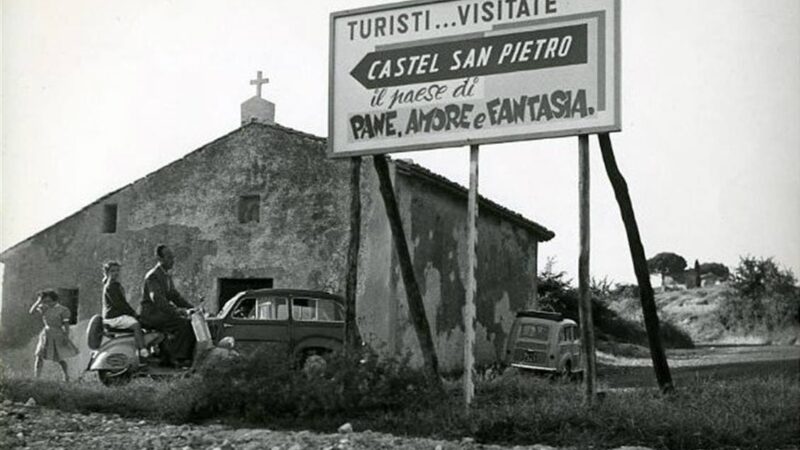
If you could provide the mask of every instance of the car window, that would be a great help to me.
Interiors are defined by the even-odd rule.
[[[340,322],[344,320],[344,314],[342,306],[338,303],[329,299],[297,298],[292,299],[292,316],[294,320],[301,321],[313,321],[336,322]]]
[[[264,297],[262,298],[243,298],[234,308],[232,314],[233,318],[249,320],[288,320],[288,302],[286,298],[278,297]]]
[[[520,335],[521,337],[545,341],[548,340],[550,330],[550,326],[539,324],[525,324],[521,326]]]

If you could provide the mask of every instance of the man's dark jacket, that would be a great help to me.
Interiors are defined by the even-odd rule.
[[[145,327],[158,329],[170,324],[176,320],[184,320],[178,312],[177,307],[189,308],[193,306],[182,297],[175,288],[170,275],[159,263],[145,275],[142,300],[140,305],[141,319]]]
[[[168,342],[168,350],[171,358],[175,360],[191,360],[196,339],[189,320],[181,316],[177,308],[189,308],[193,306],[181,296],[175,288],[171,277],[159,263],[146,274],[143,289],[143,295],[140,307],[140,321],[145,328],[159,330],[172,334]]]

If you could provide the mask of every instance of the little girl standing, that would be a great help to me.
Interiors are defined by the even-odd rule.
[[[76,356],[79,352],[76,346],[70,341],[68,333],[71,313],[67,308],[58,303],[58,294],[52,290],[46,290],[39,293],[37,300],[30,308],[29,314],[39,313],[42,317],[44,328],[40,334],[38,343],[35,353],[35,377],[40,377],[44,359],[58,362],[64,372],[64,381],[69,381],[68,370],[65,359]]]

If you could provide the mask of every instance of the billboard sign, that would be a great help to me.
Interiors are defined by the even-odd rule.
[[[419,0],[331,13],[330,28],[329,111],[329,157],[373,154],[555,137],[620,130],[620,81],[619,0]]]

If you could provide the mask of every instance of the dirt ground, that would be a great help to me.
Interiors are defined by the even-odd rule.
[[[14,403],[7,400],[0,405],[0,449],[35,449],[52,450],[91,449],[95,450],[114,449],[187,449],[232,450],[236,449],[299,450],[321,449],[328,450],[379,450],[383,449],[476,450],[557,450],[547,445],[532,445],[509,447],[479,444],[468,438],[457,441],[447,441],[397,436],[369,431],[344,431],[334,434],[315,433],[308,431],[275,431],[267,429],[232,428],[217,424],[195,425],[168,425],[156,422],[122,418],[115,415],[70,413],[39,407],[33,404]],[[650,450],[644,447],[621,447],[616,450]]]

